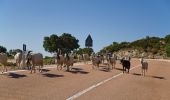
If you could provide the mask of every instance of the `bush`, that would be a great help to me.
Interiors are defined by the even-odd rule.
[[[1,46],[0,47],[0,53],[6,53],[7,51],[7,49],[5,47]]]
[[[5,66],[13,66],[11,67],[16,66],[16,63],[11,62],[7,62],[7,65]],[[1,67],[3,65],[1,64],[0,64]]]
[[[166,52],[168,57],[170,57],[170,44],[169,42],[166,46]]]
[[[55,64],[55,62],[54,58],[50,57],[45,57],[43,60],[44,65],[48,65]]]
[[[11,62],[7,62],[7,66],[16,66],[16,63]]]

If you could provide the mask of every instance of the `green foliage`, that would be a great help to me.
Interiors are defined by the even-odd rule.
[[[53,57],[48,57],[46,56],[43,60],[43,64],[46,65],[56,64],[55,63],[55,61]]]
[[[128,42],[121,42],[119,46],[119,49],[126,48],[130,48],[130,43]]]
[[[12,67],[16,66],[16,63],[11,62],[7,62],[7,65],[5,66],[11,66]]]
[[[93,52],[94,52],[92,48],[84,48],[83,51],[84,55],[85,54],[91,55],[92,53]]]
[[[161,42],[161,38],[157,37],[151,37],[147,36],[146,38],[135,41],[131,43],[131,45],[134,49],[138,49],[139,51],[152,52],[154,54],[156,54],[160,49],[161,45],[160,40]]]
[[[8,51],[9,55],[13,55],[13,56],[17,54],[18,52],[22,52],[22,50],[18,49],[11,49],[10,51],[9,49],[9,53]]]
[[[62,46],[61,41],[60,39],[57,35],[53,34],[49,37],[44,37],[43,48],[44,46],[45,51],[47,51],[51,53],[58,52],[58,50],[62,48],[61,44]]]
[[[122,49],[133,48],[131,49],[136,49],[142,52],[149,52],[153,54],[162,53],[166,51],[167,55],[169,54],[170,57],[170,35],[167,35],[165,38],[153,37],[146,36],[146,38],[144,38],[131,42],[122,42],[120,43],[114,42],[110,45],[102,49],[100,52],[104,53],[109,52],[113,52],[118,51]]]
[[[103,53],[114,52],[121,50],[119,49],[130,48],[130,43],[128,42],[123,42],[119,43],[117,42],[113,42],[112,44],[106,47],[99,52],[101,53]]]
[[[22,50],[18,49],[12,49],[10,50],[8,51],[10,52],[7,52],[8,59],[14,59],[14,57],[18,52],[22,52]]]
[[[75,49],[79,48],[79,43],[78,45],[79,40],[75,38],[75,37],[70,34],[66,33],[63,33],[60,37],[61,41],[62,39],[62,45],[63,43],[61,50],[65,53],[69,53]]]
[[[79,40],[75,38],[75,37],[70,34],[66,33],[64,33],[60,36],[56,36],[58,35],[53,34],[49,37],[44,37],[43,46],[46,52],[47,51],[51,53],[57,53],[61,51],[61,53],[68,53],[74,50],[75,49],[79,48],[79,43],[78,45]]]
[[[79,50],[74,50],[74,53],[82,55],[80,54],[83,54],[83,49],[81,48],[77,49]]]
[[[164,40],[165,40],[166,43],[170,43],[170,34],[166,36]]]
[[[16,66],[16,63],[11,62],[7,62],[6,66],[13,68]],[[0,64],[0,68],[1,67],[4,65]]]
[[[168,57],[170,57],[170,43],[168,43],[165,48],[166,52]]]
[[[165,40],[166,44],[165,49],[167,56],[170,57],[170,35],[167,35],[164,40]]]
[[[1,46],[0,47],[0,53],[6,53],[7,51],[7,49],[5,47]]]
[[[92,48],[79,48],[78,50],[74,51],[74,53],[82,55],[80,54],[86,54],[91,55],[92,53],[93,52],[94,52]]]

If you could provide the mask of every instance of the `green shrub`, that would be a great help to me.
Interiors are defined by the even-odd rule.
[[[166,52],[168,57],[170,57],[170,44],[169,42],[166,46]]]
[[[50,57],[45,57],[43,60],[44,65],[48,65],[55,64],[55,62],[54,58]]]
[[[16,63],[11,62],[7,62],[7,66],[16,66]]]

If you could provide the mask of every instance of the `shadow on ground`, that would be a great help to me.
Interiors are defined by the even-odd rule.
[[[113,69],[109,70],[108,68],[101,67],[103,68],[98,69],[101,71],[105,72],[109,72]]]
[[[17,78],[15,79],[27,77],[26,75],[22,74],[10,73],[8,75],[9,78]]]
[[[111,72],[114,68],[115,69],[114,67],[113,69],[110,67],[112,69],[109,70],[108,66],[100,66],[99,70],[105,72]]]
[[[141,76],[141,74],[136,73],[132,73],[132,75]]]
[[[64,75],[60,75],[54,74],[46,73],[41,75],[45,76],[43,77],[55,78],[60,77],[64,77]]]
[[[145,77],[149,77],[157,79],[166,80],[165,77],[157,76],[155,76],[145,75]],[[132,73],[132,75],[141,76],[141,74],[137,73]]]
[[[49,72],[51,70],[47,69],[42,69],[42,72]]]
[[[150,76],[153,78],[164,80],[166,80],[165,77],[155,76]]]
[[[90,72],[84,71],[82,70],[84,69],[78,68],[73,68],[70,70],[65,72],[69,72],[75,74],[88,74]]]
[[[72,70],[79,70],[79,71],[84,69],[80,68],[72,68]]]

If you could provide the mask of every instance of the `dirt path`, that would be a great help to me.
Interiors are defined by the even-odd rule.
[[[4,75],[0,75],[0,100],[64,100],[85,89],[104,80],[109,78],[122,72],[121,70],[122,66],[118,62],[116,68],[110,72],[107,72],[104,68],[100,68],[100,70],[92,70],[91,65],[78,65],[74,66],[73,71],[69,72],[62,71],[58,71],[55,69],[49,69],[43,70],[46,72],[41,73],[31,74],[27,71],[15,73],[11,73]],[[144,78],[138,75],[140,72],[139,67],[131,71],[131,74],[127,75],[128,74],[122,75],[100,86],[95,88],[79,97],[76,99],[85,100],[110,100],[114,100],[112,99],[119,100],[160,100],[160,98],[163,100],[168,100],[169,94],[169,80],[170,76],[169,69],[169,63],[152,61],[148,64],[150,64],[151,68],[149,68],[148,76]],[[139,65],[139,61],[133,59],[132,63],[132,67]]]

